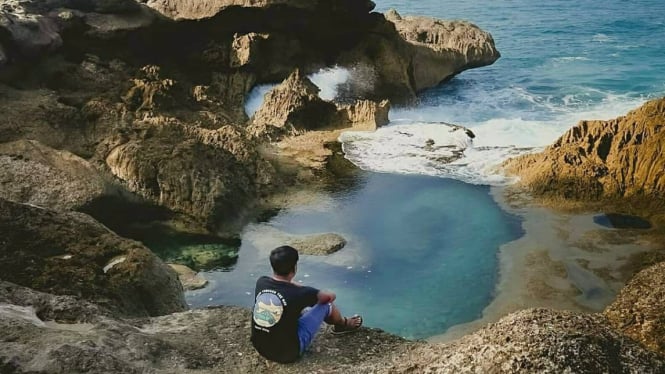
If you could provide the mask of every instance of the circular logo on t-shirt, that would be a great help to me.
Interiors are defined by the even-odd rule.
[[[278,323],[282,316],[283,310],[283,304],[279,297],[275,293],[263,291],[256,296],[256,302],[254,307],[253,316],[254,322],[259,326],[268,328],[273,326]]]

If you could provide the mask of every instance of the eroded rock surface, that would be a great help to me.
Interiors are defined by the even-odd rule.
[[[247,145],[252,145],[240,131],[230,126],[221,127],[215,131],[183,124],[174,119],[155,118],[135,123],[135,132],[130,136],[120,136],[110,139],[100,147],[100,162],[130,190],[151,201],[174,211],[187,214],[207,223],[234,219],[239,214],[255,195],[260,183],[270,184],[272,172],[268,163],[259,161],[255,150]]]
[[[42,291],[63,295],[76,295],[84,299],[93,301],[123,314],[136,316],[159,315],[180,311],[186,308],[182,288],[175,273],[145,247],[138,242],[121,238],[85,214],[72,212],[59,212],[0,199],[0,232],[4,233],[0,245],[0,279]]]
[[[428,17],[414,16],[402,16],[393,9],[386,13],[386,19],[394,24],[400,36],[409,43],[413,54],[410,63],[410,74],[413,79],[414,90],[418,91],[435,86],[446,79],[468,69],[492,64],[501,56],[495,47],[492,36],[471,23],[463,21],[444,21]]]
[[[332,233],[326,233],[324,234],[317,234],[311,235],[295,236],[288,240],[287,239],[287,244],[297,249],[301,254],[308,255],[328,255],[336,252],[342,249],[347,243],[345,238],[338,234]]]
[[[0,144],[0,198],[18,202],[31,204],[58,210],[76,210],[100,198],[116,192],[109,182],[87,161],[69,152],[56,150],[35,141],[20,140],[13,142]]]
[[[662,262],[638,273],[619,293],[615,302],[608,306],[604,313],[615,328],[620,331],[643,344],[651,350],[665,355],[665,263]]]
[[[665,145],[665,99],[658,99],[649,102],[624,116],[608,121],[582,121],[568,131],[551,146],[540,153],[528,155],[509,160],[504,165],[507,171],[519,175],[522,184],[538,195],[549,197],[561,197],[586,201],[594,201],[602,198],[659,197],[665,196],[665,158],[661,156]]]
[[[633,372],[658,373],[665,370],[665,363],[662,357],[648,351],[610,328],[607,320],[601,316],[592,314],[588,315],[542,309],[529,309],[510,314],[499,321],[448,345],[433,345],[421,346],[413,350],[408,359],[396,363],[387,371],[404,373],[409,372],[494,372],[517,373],[521,372],[538,373],[558,373]]]
[[[312,372],[349,373],[475,372],[540,373],[583,372],[614,372],[659,373],[665,370],[663,359],[609,328],[606,319],[599,315],[581,315],[537,309],[521,311],[449,345],[408,341],[374,329],[362,328],[355,334],[336,336],[321,330],[310,349],[298,363],[287,365],[269,363],[258,355],[249,342],[250,312],[238,307],[221,307],[177,313],[161,317],[136,320],[118,320],[107,316],[95,306],[68,296],[55,297],[2,282],[0,286],[0,366],[5,371],[87,372],[94,373],[120,372],[127,373],[149,372],[160,373],[190,372],[195,373],[291,373]]]

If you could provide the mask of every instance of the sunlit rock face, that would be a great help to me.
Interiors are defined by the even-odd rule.
[[[562,197],[585,200],[596,200],[601,198],[665,196],[665,158],[661,157],[665,139],[665,98],[648,102],[624,116],[608,121],[582,121],[567,132],[543,152],[524,156],[509,160],[504,164],[507,170],[521,177],[521,183],[538,195]]]

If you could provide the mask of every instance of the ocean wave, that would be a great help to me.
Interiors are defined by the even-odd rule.
[[[559,98],[534,95],[521,88],[510,88],[513,94],[537,107],[538,116],[524,116],[525,112],[522,106],[505,107],[501,114],[489,108],[490,117],[482,113],[488,110],[482,98],[474,103],[460,103],[462,109],[451,106],[422,107],[396,110],[391,116],[391,124],[372,133],[346,132],[340,138],[347,159],[364,170],[389,173],[419,174],[457,179],[471,184],[498,185],[512,183],[514,179],[504,176],[499,167],[508,158],[540,150],[552,143],[568,129],[582,119],[610,119],[624,114],[642,104],[645,99],[588,89]],[[450,132],[447,126],[433,121],[444,120],[464,126],[474,132],[475,138],[467,139],[460,137],[464,132]],[[431,139],[439,148],[426,147],[427,139]],[[502,94],[493,95],[494,100],[502,100]],[[600,100],[589,102],[589,97],[596,98],[602,96]]]

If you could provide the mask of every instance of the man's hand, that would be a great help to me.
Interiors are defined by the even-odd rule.
[[[320,291],[317,295],[319,305],[320,304],[325,304],[332,303],[336,298],[336,294],[332,292],[326,291]]]

